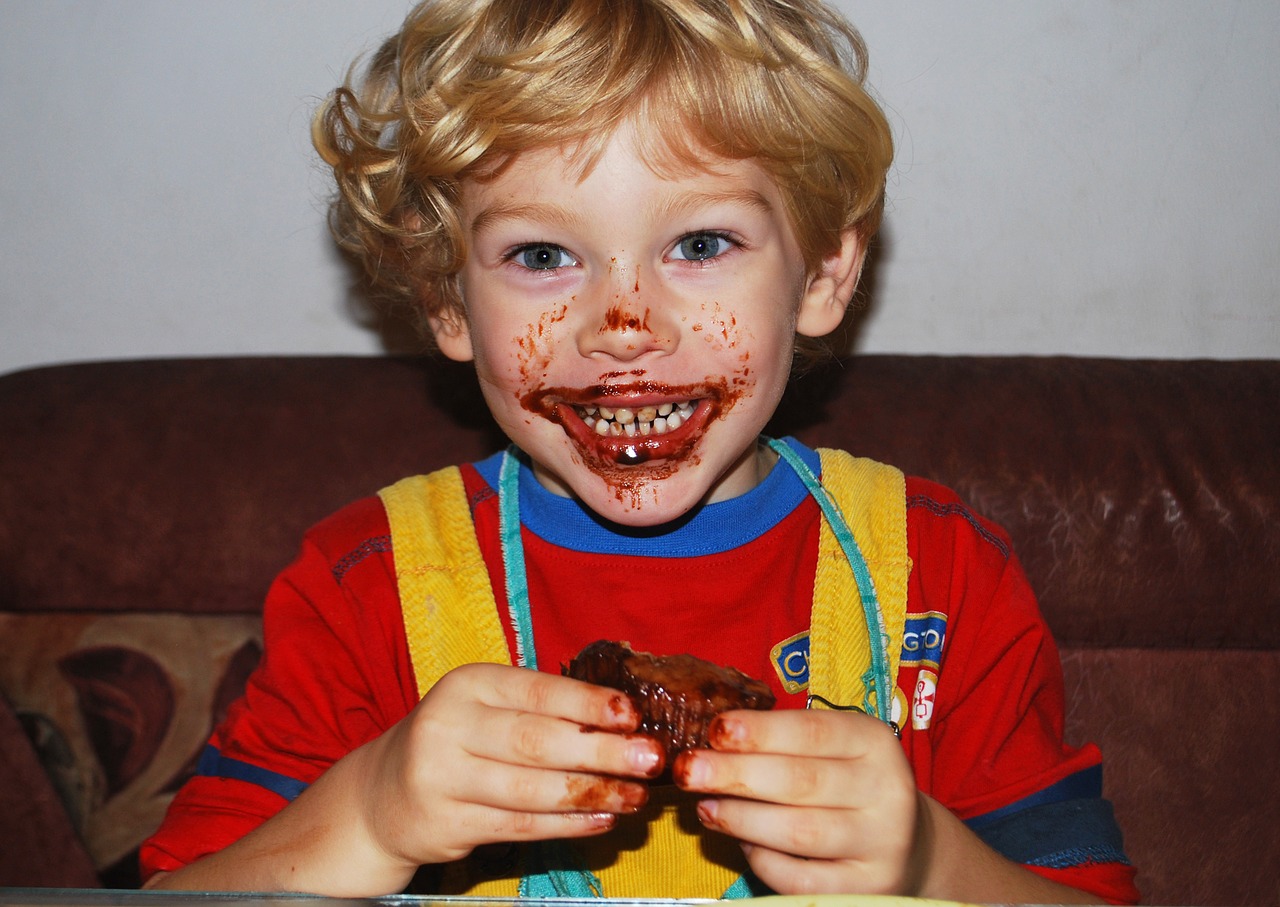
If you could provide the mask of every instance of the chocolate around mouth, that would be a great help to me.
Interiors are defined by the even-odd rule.
[[[645,385],[625,387],[603,386],[590,389],[544,389],[524,397],[523,407],[559,423],[584,452],[597,462],[625,467],[638,466],[653,460],[679,459],[689,454],[701,431],[721,410],[719,400],[722,395],[714,389],[686,387],[670,388]],[[618,401],[627,397],[660,401],[621,405],[601,404],[601,400]]]

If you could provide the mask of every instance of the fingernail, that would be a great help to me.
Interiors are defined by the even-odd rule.
[[[627,759],[629,764],[637,773],[647,776],[653,776],[659,773],[661,769],[661,753],[657,751],[652,743],[645,740],[638,740],[628,746],[627,751]]]
[[[688,789],[697,789],[708,780],[709,770],[703,760],[699,759],[695,751],[685,751],[678,755],[672,767],[672,778],[678,786]]]
[[[618,810],[619,813],[628,814],[637,812],[646,805],[649,797],[649,790],[646,785],[638,783],[629,783],[623,785],[619,792],[621,796],[621,804]]]
[[[697,812],[700,822],[706,827],[718,830],[721,826],[718,815],[718,810],[719,806],[718,801],[712,800],[704,800],[697,803]]]
[[[611,698],[608,705],[608,711],[615,725],[621,727],[634,728],[638,721],[638,717],[634,706],[630,699],[624,694],[619,693]]]
[[[614,813],[603,812],[599,813],[570,813],[569,816],[574,819],[591,828],[605,830],[611,829],[617,823],[617,817]]]
[[[722,715],[715,718],[708,730],[708,742],[713,749],[733,748],[731,744],[740,743],[745,737],[745,730],[742,724],[736,720],[728,719]]]

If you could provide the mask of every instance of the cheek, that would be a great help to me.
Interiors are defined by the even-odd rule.
[[[564,320],[569,307],[563,304],[540,314],[536,322],[521,324],[508,323],[495,327],[486,334],[497,338],[496,344],[488,351],[493,355],[484,357],[493,380],[510,386],[515,396],[522,399],[525,395],[543,385],[548,381],[557,346],[558,328]],[[498,377],[495,369],[502,369],[506,377]]]
[[[716,357],[729,378],[730,384],[742,394],[749,394],[759,381],[769,381],[769,375],[789,376],[795,340],[794,317],[788,318],[786,307],[764,305],[744,311],[734,311],[716,302],[703,304],[700,318],[691,325],[691,335],[696,338],[705,352]]]
[[[701,304],[701,316],[691,327],[694,336],[701,340],[709,351],[717,354],[743,349],[748,346],[746,334],[740,326],[736,315],[733,311],[725,309],[719,302]]]

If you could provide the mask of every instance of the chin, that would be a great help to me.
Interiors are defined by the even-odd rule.
[[[675,483],[670,478],[649,480],[638,474],[633,476],[617,476],[606,479],[589,478],[582,483],[583,487],[574,489],[574,494],[582,504],[604,520],[622,526],[636,528],[651,528],[678,521],[697,508],[707,495],[705,491],[690,487],[685,482]]]
[[[729,453],[716,443],[716,429],[674,434],[674,437],[636,441],[618,438],[601,438],[585,431],[567,431],[540,444],[538,452],[529,452],[535,462],[535,471],[544,485],[557,493],[573,497],[602,519],[625,527],[648,528],[678,521],[707,501],[742,493],[752,484],[756,469],[748,462],[756,448],[754,439],[745,451]]]

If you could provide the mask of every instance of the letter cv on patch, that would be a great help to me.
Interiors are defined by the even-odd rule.
[[[929,667],[936,671],[939,667],[945,638],[947,616],[941,612],[932,611],[919,614],[908,614],[905,621],[902,647],[901,666]]]
[[[807,689],[809,681],[809,659],[810,645],[809,632],[805,631],[776,644],[770,651],[771,660],[784,688],[787,693],[795,693]]]

